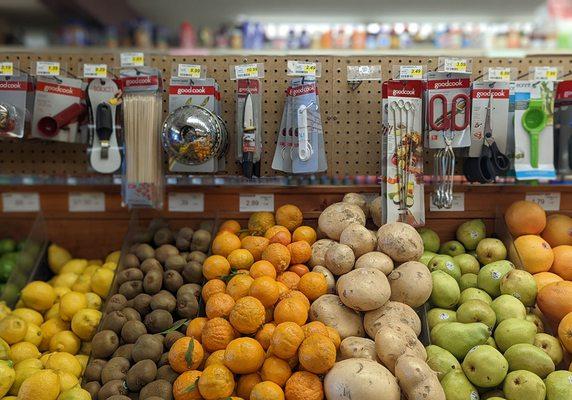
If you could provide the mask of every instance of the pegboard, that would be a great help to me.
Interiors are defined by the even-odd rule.
[[[263,152],[261,162],[261,172],[264,177],[281,174],[271,169],[278,131],[284,105],[285,91],[291,78],[286,75],[286,63],[288,59],[320,62],[322,67],[321,76],[318,80],[321,113],[325,136],[329,175],[380,175],[381,143],[380,125],[381,121],[381,81],[366,81],[353,90],[347,81],[347,65],[381,65],[383,80],[390,79],[394,65],[410,64],[427,66],[428,70],[436,70],[438,57],[400,56],[250,56],[173,56],[157,54],[146,54],[146,64],[159,68],[163,76],[163,112],[166,117],[168,106],[167,88],[173,64],[184,63],[206,65],[208,76],[216,79],[220,86],[222,117],[225,121],[230,134],[230,146],[226,161],[227,169],[219,174],[240,175],[240,168],[236,162],[235,103],[235,93],[236,83],[230,79],[229,67],[242,63],[265,63],[265,77],[262,81],[263,97]],[[86,146],[82,145],[33,140],[5,140],[0,143],[0,174],[20,174],[89,176],[94,174],[89,169]],[[531,66],[550,65],[559,67],[561,77],[572,76],[572,56],[531,56],[524,58],[473,58],[473,79],[482,76],[490,66],[505,66],[517,68],[519,77],[525,75]],[[0,55],[0,60],[18,62],[22,70],[29,71],[36,60],[59,61],[71,76],[78,75],[81,63],[104,63],[113,66],[118,64],[117,55],[88,53],[55,55],[17,53]],[[433,152],[425,151],[425,168],[427,175],[432,173]],[[457,162],[458,174],[462,169],[462,164]]]

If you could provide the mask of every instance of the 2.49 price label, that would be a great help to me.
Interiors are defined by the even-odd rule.
[[[274,212],[274,194],[241,194],[239,200],[239,212],[250,212],[265,211]]]

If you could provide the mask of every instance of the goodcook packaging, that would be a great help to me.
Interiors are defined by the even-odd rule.
[[[28,76],[24,74],[15,76],[6,76],[0,80],[0,137],[22,138],[24,134],[25,123],[27,115],[27,96],[29,85]]]
[[[558,174],[565,175],[572,175],[572,81],[563,81],[558,83],[555,105],[555,154],[557,154],[556,165]]]
[[[236,151],[236,158],[239,163],[243,163],[243,153],[252,152],[252,163],[254,164],[255,176],[260,176],[260,161],[262,149],[262,109],[261,86],[261,81],[257,79],[239,79],[235,81],[237,85],[236,104],[236,114],[235,119],[237,136]],[[249,93],[252,100],[252,109],[255,128],[254,132],[248,132],[252,140],[244,140],[244,112],[246,99]]]

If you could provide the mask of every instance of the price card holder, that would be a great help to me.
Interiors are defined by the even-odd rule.
[[[32,64],[32,75],[39,76],[61,76],[66,69],[65,65],[59,62],[55,61],[38,61]]]
[[[2,208],[3,212],[7,213],[14,212],[36,212],[40,211],[40,198],[39,193],[35,192],[10,192],[8,193],[2,193]]]
[[[438,72],[455,73],[459,73],[472,74],[472,58],[450,57],[439,57],[438,62]]]
[[[430,207],[430,212],[461,212],[465,211],[465,192],[460,192],[458,193],[453,193],[452,207],[448,209],[444,208],[439,208],[434,205],[431,200]]]
[[[399,80],[420,80],[424,79],[427,68],[425,65],[394,65],[392,69],[392,78]]]
[[[246,79],[260,79],[264,78],[265,74],[264,63],[252,63],[250,64],[243,64],[235,65],[231,66],[230,70],[230,74],[231,80]]]
[[[382,76],[381,65],[347,65],[347,82],[373,81],[378,81],[382,80]]]
[[[204,193],[169,193],[168,198],[168,210],[171,212],[204,212]]]
[[[207,67],[202,65],[192,64],[174,64],[171,69],[171,75],[181,78],[202,79],[206,78],[207,74]]]
[[[536,80],[547,81],[557,81],[559,77],[559,71],[557,67],[549,66],[539,66],[535,67],[531,67],[529,70],[529,75],[530,79]]]
[[[81,71],[81,77],[90,79],[99,78],[103,79],[108,77],[108,65],[104,63],[98,64],[91,64],[81,64],[78,66],[78,70]]]
[[[518,70],[516,68],[508,67],[489,67],[483,77],[484,82],[508,82],[513,81],[517,79]]]
[[[143,52],[125,52],[120,54],[120,64],[121,68],[128,67],[141,67],[145,65],[145,57]]]
[[[239,203],[239,212],[254,212],[263,211],[274,212],[274,194],[240,194]]]
[[[105,194],[101,192],[70,192],[68,198],[68,206],[69,212],[105,212]]]
[[[560,211],[561,193],[557,192],[547,192],[545,193],[526,193],[525,198],[527,201],[531,201],[536,203],[541,206],[544,210],[549,211]]]
[[[296,76],[315,77],[313,78],[321,77],[321,63],[317,62],[311,62],[292,60],[287,60],[287,76]]]
[[[20,73],[19,63],[17,62],[5,61],[4,62],[0,62],[0,77],[4,77],[13,76],[19,75]]]

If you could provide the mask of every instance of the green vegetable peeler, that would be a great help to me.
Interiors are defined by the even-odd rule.
[[[538,168],[539,135],[545,127],[547,122],[547,116],[543,109],[544,104],[542,99],[530,99],[528,108],[522,116],[521,122],[524,129],[526,130],[530,137],[530,150],[531,152],[530,161],[532,168]]]

